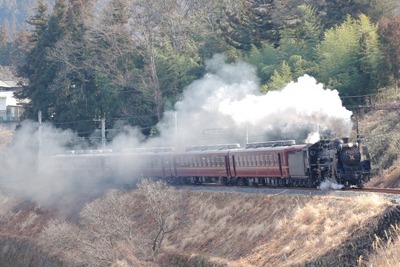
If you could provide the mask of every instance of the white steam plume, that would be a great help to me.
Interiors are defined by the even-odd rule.
[[[177,133],[177,142],[181,147],[192,144],[203,144],[229,142],[237,142],[241,143],[259,141],[283,139],[295,139],[301,142],[307,141],[312,142],[319,140],[319,132],[327,132],[332,133],[339,137],[348,136],[352,127],[351,117],[352,113],[343,107],[337,91],[326,89],[312,77],[305,75],[299,78],[297,82],[291,82],[285,88],[275,91],[270,91],[266,94],[259,94],[259,84],[254,67],[242,62],[231,64],[227,64],[223,55],[217,55],[207,62],[208,73],[201,79],[196,81],[187,87],[182,100],[175,105],[176,113],[170,112],[166,114],[165,119],[159,126],[163,133],[171,139]],[[174,131],[173,124],[178,123]]]
[[[322,182],[321,183],[318,188],[318,189],[323,190],[339,190],[344,188],[344,185],[338,183],[334,181],[327,180]]]

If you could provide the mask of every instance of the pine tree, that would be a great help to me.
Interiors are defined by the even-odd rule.
[[[96,97],[93,74],[90,70],[86,70],[84,62],[89,54],[84,39],[84,24],[82,20],[82,13],[86,6],[77,0],[57,0],[52,13],[48,19],[45,15],[46,6],[41,1],[37,7],[37,13],[29,20],[35,27],[31,35],[32,48],[27,55],[27,63],[19,69],[21,75],[29,79],[29,83],[16,97],[30,100],[25,109],[24,117],[36,120],[38,111],[42,111],[43,120],[50,121],[63,128],[71,128],[80,132],[87,132],[95,127],[93,120],[96,116],[100,116],[92,99]],[[80,121],[76,124],[68,124],[74,121]]]
[[[258,48],[262,47],[263,43],[273,44],[275,47],[279,45],[279,34],[280,26],[273,20],[273,16],[275,9],[274,0],[246,0],[243,4],[242,9],[237,11],[226,10],[225,12],[227,19],[218,21],[223,36],[228,43],[238,49],[249,51],[253,45]]]
[[[39,1],[36,7],[35,6],[36,13],[26,21],[28,24],[33,26],[34,28],[31,34],[30,38],[32,42],[36,42],[44,33],[46,29],[47,25],[47,21],[48,19],[46,13],[48,6],[45,4],[44,0],[39,0]]]
[[[26,63],[18,68],[19,75],[29,79],[29,84],[23,87],[22,91],[16,93],[16,97],[22,99],[28,99],[31,101],[26,104],[23,117],[31,119],[37,118],[37,114],[39,110],[43,111],[45,119],[49,118],[51,115],[47,111],[52,102],[51,99],[52,98],[51,94],[47,94],[49,85],[54,78],[54,73],[57,66],[49,63],[47,59],[47,50],[54,46],[59,34],[55,31],[50,31],[48,28],[50,21],[46,14],[47,6],[43,1],[39,1],[39,2],[35,9],[37,13],[27,20],[27,23],[31,24],[34,28],[29,37],[31,47],[26,56]]]

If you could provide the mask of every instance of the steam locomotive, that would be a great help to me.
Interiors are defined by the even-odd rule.
[[[229,144],[187,147],[184,152],[176,152],[171,148],[144,148],[131,151],[121,151],[117,153],[110,151],[72,151],[68,154],[58,155],[54,158],[60,172],[76,177],[93,176],[100,176],[105,179],[123,180],[127,182],[138,177],[152,177],[162,179],[175,184],[196,184],[213,183],[225,185],[280,186],[318,187],[323,181],[327,180],[341,184],[347,188],[353,186],[361,188],[365,182],[370,179],[371,168],[368,148],[362,144],[361,139],[357,139],[355,143],[349,142],[348,137],[342,140],[334,139],[323,139],[313,144],[296,144],[294,140],[286,140],[250,143],[243,148],[238,144]]]

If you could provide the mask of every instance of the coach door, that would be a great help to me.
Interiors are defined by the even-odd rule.
[[[225,155],[225,161],[227,172],[227,178],[236,177],[236,171],[235,156],[229,152],[228,152],[226,157]]]
[[[174,166],[175,166],[174,161],[173,163],[173,158],[168,155],[166,155],[162,157],[162,165],[163,176],[167,178],[171,177],[175,177],[176,175],[176,170]]]

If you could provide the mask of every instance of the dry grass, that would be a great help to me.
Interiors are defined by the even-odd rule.
[[[392,230],[396,232],[397,236],[394,240],[390,239],[385,244],[381,239],[377,238],[375,242],[376,252],[375,254],[371,256],[368,262],[368,266],[375,267],[399,267],[400,243],[400,226],[396,225],[391,227],[394,229]]]
[[[394,87],[392,88],[384,88],[366,105],[372,105],[373,109],[362,109],[358,111],[363,113],[358,116],[359,122],[358,124],[360,133],[366,137],[366,144],[369,148],[373,167],[376,173],[367,186],[390,187],[400,187],[400,171],[396,169],[400,162],[400,116],[397,114],[400,107],[400,90]],[[353,136],[356,135],[354,130]]]
[[[267,195],[209,192],[185,192],[185,200],[190,204],[187,213],[190,221],[168,236],[163,245],[164,252],[158,262],[158,266],[169,266],[162,262],[167,259],[171,262],[180,262],[184,266],[229,266],[236,267],[259,266],[284,266],[303,265],[314,260],[349,240],[354,233],[366,230],[371,219],[379,216],[390,203],[377,195],[363,196],[352,198],[345,198],[330,196],[303,196]],[[54,218],[51,213],[28,202],[0,195],[0,223],[2,227],[1,235],[11,234],[25,237],[30,235],[34,238],[41,233],[50,220]],[[146,232],[151,225],[149,219],[139,205],[134,205],[131,216],[141,231]],[[115,262],[115,266],[124,266],[125,262],[139,262],[131,247],[125,247],[123,255],[127,258],[120,258]],[[127,193],[133,202],[140,201],[139,196],[134,193]],[[376,262],[382,256],[378,253]],[[393,257],[399,252],[394,250]],[[48,244],[50,248],[57,245]],[[65,255],[73,255],[65,251]],[[386,259],[393,256],[385,255]],[[150,263],[149,266],[156,266]]]
[[[364,222],[381,213],[388,204],[385,200],[376,195],[369,197],[358,197],[354,199],[332,197],[298,197],[230,194],[226,193],[200,193],[190,197],[191,205],[192,222],[189,227],[183,229],[170,238],[168,246],[173,247],[177,250],[192,253],[198,253],[212,257],[223,258],[238,266],[281,266],[300,265],[307,261],[311,261],[344,242],[356,230],[365,227]]]
[[[1,227],[0,231],[0,235],[9,236],[9,235],[29,238],[35,238],[42,230],[47,221],[54,216],[53,212],[42,208],[36,204],[19,198],[0,193],[0,223]]]
[[[372,178],[366,185],[368,187],[390,188],[400,188],[400,169],[398,165],[395,165],[381,172]]]
[[[398,88],[392,87],[394,88],[384,88],[380,90],[379,94],[374,97],[367,105],[373,107],[372,109],[362,109],[358,111],[363,113],[358,115],[359,122],[358,124],[360,133],[367,137],[367,144],[370,150],[371,157],[374,168],[381,172],[387,169],[393,165],[397,165],[396,161],[400,159],[400,154],[399,150],[400,142],[400,118],[398,115],[398,111],[400,107],[400,92]]]

